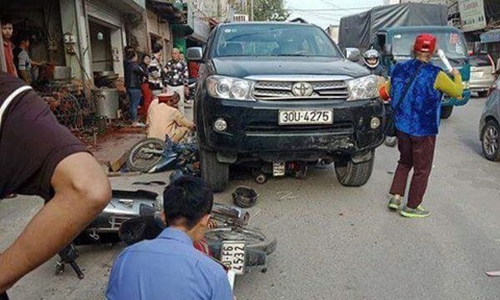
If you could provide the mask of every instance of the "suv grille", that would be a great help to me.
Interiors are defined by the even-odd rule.
[[[348,98],[349,94],[346,83],[343,81],[327,81],[309,82],[313,88],[313,93],[309,96],[297,96],[293,94],[292,87],[295,82],[279,81],[257,81],[254,87],[253,93],[253,97],[259,100],[310,100],[323,99],[327,100],[336,99],[344,100]]]

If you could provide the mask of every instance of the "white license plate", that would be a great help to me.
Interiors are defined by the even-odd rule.
[[[323,110],[318,109],[314,110],[279,110],[279,125],[296,125],[333,124],[333,110]]]
[[[221,261],[228,269],[233,271],[236,275],[240,275],[244,274],[245,264],[245,243],[240,241],[225,241],[222,243],[221,256]]]
[[[273,176],[276,177],[281,176],[285,176],[286,168],[285,170],[286,165],[285,162],[273,162]]]

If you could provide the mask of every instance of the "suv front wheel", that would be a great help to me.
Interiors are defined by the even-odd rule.
[[[217,153],[209,151],[204,149],[200,149],[200,168],[202,179],[212,188],[214,192],[221,192],[227,187],[229,180],[229,164],[220,163],[217,159]]]
[[[335,162],[335,169],[337,177],[339,181],[343,186],[356,187],[362,186],[367,183],[372,174],[375,155],[374,152],[369,161],[358,163],[353,162],[351,158],[346,158],[339,161]]]

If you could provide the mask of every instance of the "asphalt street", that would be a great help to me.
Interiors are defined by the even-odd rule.
[[[261,186],[250,179],[232,182],[227,192],[216,196],[218,202],[230,203],[230,191],[241,183],[256,188],[259,194],[259,203],[251,209],[251,224],[278,238],[278,248],[269,258],[268,273],[250,273],[236,279],[235,295],[240,299],[500,299],[500,278],[488,278],[484,272],[490,270],[500,270],[500,165],[486,160],[482,155],[478,134],[478,123],[485,99],[472,98],[466,107],[456,108],[450,119],[443,121],[438,139],[433,171],[424,204],[432,213],[431,218],[416,220],[403,218],[386,208],[387,194],[397,162],[398,154],[396,149],[383,146],[377,149],[374,172],[369,182],[361,188],[345,188],[338,183],[333,167],[309,170],[307,177],[301,181],[293,178],[273,179]],[[81,248],[78,262],[86,274],[85,279],[79,281],[70,269],[60,276],[54,276],[55,258],[27,276],[10,290],[11,299],[102,299],[113,259],[124,246],[116,245],[111,248],[106,246]],[[35,198],[18,197],[0,202],[0,251],[4,250],[21,231],[30,218],[42,206],[42,201]],[[129,184],[139,177],[110,178],[114,188],[137,188]],[[167,174],[142,175],[140,180],[151,179],[168,180]],[[150,187],[151,190],[161,191],[161,187]]]

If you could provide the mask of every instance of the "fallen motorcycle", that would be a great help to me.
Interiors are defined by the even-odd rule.
[[[169,138],[165,141],[155,138],[148,138],[141,141],[132,147],[129,153],[127,161],[127,167],[132,171],[137,171],[145,173],[152,173],[159,172],[171,169],[180,169],[186,174],[191,174],[199,172],[198,160],[199,161],[197,148],[194,136],[188,136],[185,143],[177,144],[172,142]]]
[[[163,204],[163,199],[153,192],[142,190],[133,191],[113,190],[112,199],[103,211],[74,241],[59,253],[60,259],[56,266],[56,275],[64,273],[66,263],[71,266],[81,280],[84,276],[76,261],[79,255],[76,246],[102,244],[114,244],[122,241],[129,245],[143,240],[156,238],[164,227],[159,217],[159,212]],[[276,249],[276,239],[269,236],[256,229],[247,228],[249,217],[248,212],[235,207],[219,204],[214,204],[212,215],[213,219],[217,221],[218,226],[206,232],[206,240],[209,248],[207,252],[236,274],[241,275],[257,268],[264,272],[267,271],[266,258]]]
[[[208,247],[207,251],[203,251],[219,261],[225,266],[226,270],[234,272],[237,275],[242,275],[251,271],[257,269],[263,272],[267,272],[267,256],[276,250],[277,240],[257,229],[247,227],[250,215],[246,211],[232,206],[214,203],[211,215],[213,220],[217,221],[217,226],[207,231],[205,235],[206,243]],[[119,234],[122,240],[126,243],[130,245],[134,244],[143,240],[153,239],[160,234],[164,227],[164,225],[159,217],[159,213],[148,212],[148,214],[124,222],[120,229]]]
[[[84,275],[76,262],[79,255],[76,246],[86,245],[107,244],[115,244],[121,241],[118,233],[121,226],[125,221],[156,210],[158,206],[157,198],[158,194],[150,191],[142,190],[132,191],[112,190],[112,199],[96,219],[92,222],[75,238],[71,244],[58,253],[60,258],[56,265],[56,276],[64,272],[66,263],[70,265],[80,279],[84,279]]]

